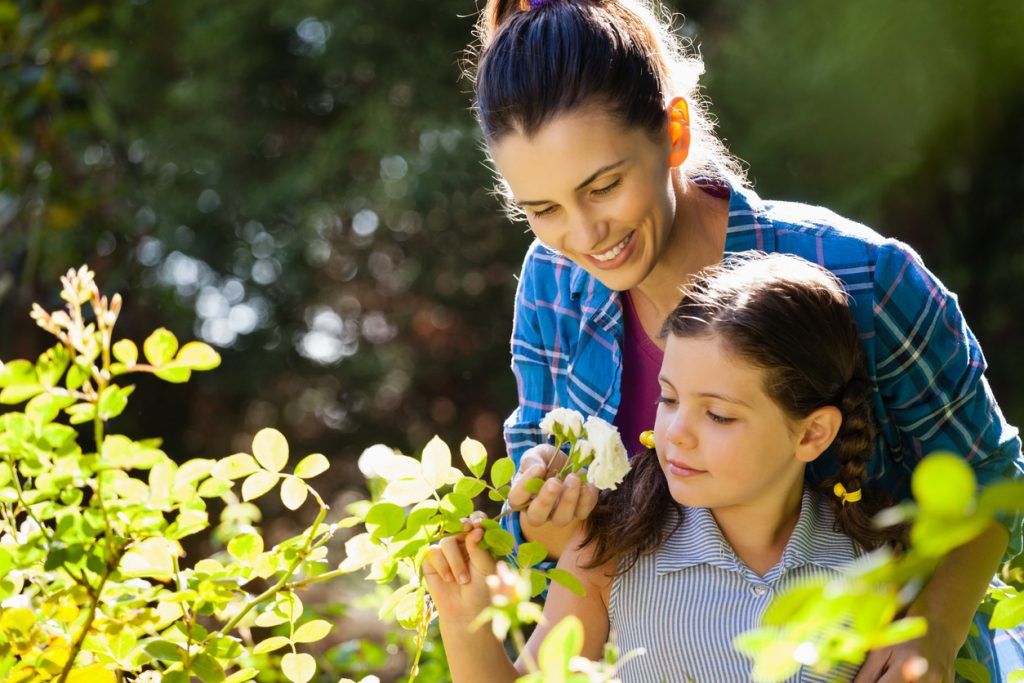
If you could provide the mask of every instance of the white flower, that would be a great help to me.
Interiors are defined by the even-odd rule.
[[[578,461],[580,465],[587,466],[596,454],[596,451],[593,445],[586,439],[579,439],[576,444],[576,449],[578,453]]]
[[[540,424],[540,428],[545,435],[551,435],[560,436],[567,439],[572,435],[578,436],[583,432],[584,420],[583,415],[577,411],[565,408],[554,408],[544,417]]]
[[[595,453],[593,461],[588,470],[588,481],[599,489],[614,490],[629,471],[630,465],[626,450],[616,427],[599,418],[591,416],[586,419],[585,428],[588,441],[593,446]]]

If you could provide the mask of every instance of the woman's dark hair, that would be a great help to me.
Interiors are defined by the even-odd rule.
[[[604,110],[627,128],[641,128],[656,137],[667,134],[666,108],[672,96],[686,97],[690,111],[691,148],[683,170],[690,178],[698,175],[742,181],[743,170],[716,136],[696,86],[704,66],[698,55],[687,54],[667,20],[663,20],[646,0],[550,0],[531,10],[528,0],[488,0],[477,22],[478,43],[468,50],[469,74],[475,83],[475,110],[486,139],[491,143],[514,131],[530,136],[556,116],[590,106]]]
[[[738,256],[701,271],[686,289],[683,298],[664,323],[661,335],[687,338],[715,336],[735,355],[765,371],[765,392],[791,420],[799,421],[821,407],[836,406],[843,418],[833,446],[840,470],[817,486],[833,505],[837,528],[867,550],[888,544],[898,549],[905,544],[905,528],[878,528],[871,523],[874,515],[891,502],[881,490],[866,485],[866,465],[872,454],[875,431],[871,408],[873,381],[866,368],[858,333],[842,286],[830,272],[798,257],[784,254]],[[618,490],[603,492],[599,505],[587,520],[586,544],[594,544],[594,566],[625,556],[630,567],[641,554],[656,550],[673,530],[665,525],[666,511],[679,506],[672,498],[654,450],[637,456],[630,473]],[[845,504],[832,491],[837,482],[848,491],[862,490],[862,500]]]

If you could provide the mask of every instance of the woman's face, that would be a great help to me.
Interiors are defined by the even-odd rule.
[[[660,376],[661,391],[654,429],[656,450],[672,496],[679,504],[717,509],[758,507],[780,499],[802,480],[804,464],[796,455],[799,429],[766,393],[764,371],[738,356],[715,337],[680,338],[670,334],[667,340]]]
[[[673,225],[675,201],[668,159],[668,135],[661,144],[642,129],[628,129],[598,109],[585,108],[556,117],[531,137],[520,133],[509,133],[491,145],[490,151],[516,202],[526,212],[532,231],[541,242],[563,254],[613,290],[633,289],[648,276],[662,253]]]

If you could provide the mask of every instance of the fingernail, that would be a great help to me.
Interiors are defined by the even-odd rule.
[[[462,574],[459,578],[459,582],[463,584],[469,583],[469,579],[468,575]]]

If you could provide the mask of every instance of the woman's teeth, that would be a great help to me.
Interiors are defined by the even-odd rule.
[[[612,248],[605,252],[593,255],[593,257],[599,261],[610,261],[619,255],[628,243],[633,234],[631,231],[622,241]]]

